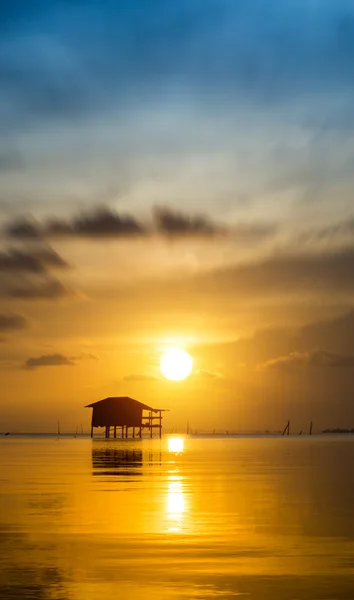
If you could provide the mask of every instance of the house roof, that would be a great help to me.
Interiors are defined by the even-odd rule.
[[[141,409],[145,410],[149,410],[155,412],[159,411],[163,411],[166,409],[157,409],[147,405],[129,397],[110,397],[103,399],[86,406],[85,407],[89,408],[93,408],[98,405],[105,403],[106,404],[112,403],[118,405],[133,405],[137,406],[138,405]]]

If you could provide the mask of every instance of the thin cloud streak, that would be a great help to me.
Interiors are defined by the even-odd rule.
[[[44,355],[37,357],[28,358],[25,363],[24,366],[25,369],[35,369],[41,367],[66,366],[73,366],[74,362],[69,358],[61,354],[53,354],[49,355]]]
[[[305,353],[294,352],[286,356],[282,356],[268,361],[261,365],[257,365],[259,370],[270,370],[272,369],[287,370],[306,367],[311,368],[354,368],[354,356],[345,356],[333,353],[326,350],[315,349]]]
[[[152,382],[159,381],[159,378],[152,375],[141,373],[135,373],[137,374],[132,373],[123,377],[123,381],[128,382]]]
[[[97,361],[98,359],[95,355],[88,353],[84,353],[77,356],[67,356],[58,352],[53,354],[43,355],[38,357],[34,357],[28,358],[25,362],[23,366],[26,369],[36,369],[42,367],[69,366],[76,366],[77,361],[86,360],[92,360]]]
[[[343,249],[317,253],[285,253],[271,256],[257,262],[252,262],[214,271],[208,274],[202,275],[186,283],[186,289],[202,293],[213,291],[223,293],[236,293],[247,295],[255,293],[270,294],[288,293],[300,290],[308,290],[314,293],[350,293],[354,292],[354,248],[348,247]]]

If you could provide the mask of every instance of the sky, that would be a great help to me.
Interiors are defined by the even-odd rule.
[[[313,419],[318,431],[326,427],[354,427],[354,210],[352,206],[354,145],[354,5],[348,0],[181,0],[173,3],[160,0],[4,0],[0,6],[0,361],[1,382],[0,431],[54,431],[59,417],[64,429],[75,430],[78,423],[88,424],[90,416],[83,406],[110,395],[126,395],[169,410],[166,428],[184,428],[187,420],[198,430],[280,430],[289,418],[300,431]],[[177,384],[163,380],[158,366],[162,351],[171,346],[183,347],[194,357],[194,371],[186,381]]]

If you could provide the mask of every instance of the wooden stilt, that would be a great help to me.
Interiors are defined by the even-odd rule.
[[[310,425],[309,433],[310,437],[312,435],[313,423],[311,420]]]
[[[111,427],[107,426],[106,427],[105,435],[106,439],[109,439],[110,433],[110,428]]]
[[[125,437],[128,438],[128,426],[126,426],[126,428]]]
[[[121,434],[122,440],[124,437],[124,426],[122,426],[122,430]]]
[[[118,427],[114,426],[114,439],[116,439],[117,435],[116,437],[117,432],[117,428]]]
[[[133,427],[133,438],[135,438],[135,427]]]
[[[93,424],[91,424],[91,438],[93,438]]]

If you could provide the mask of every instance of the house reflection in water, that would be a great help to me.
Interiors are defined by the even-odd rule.
[[[135,448],[121,448],[93,445],[92,452],[92,467],[94,476],[133,476],[142,475],[143,457],[143,453],[141,449]]]
[[[143,465],[145,474],[151,469],[161,466],[162,456],[161,451],[144,451],[138,447],[120,447],[115,444],[110,446],[106,444],[98,443],[94,442],[92,449],[92,467],[94,476],[143,476]]]

